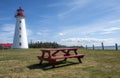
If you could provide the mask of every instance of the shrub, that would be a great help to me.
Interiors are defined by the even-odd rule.
[[[0,44],[0,49],[4,49],[3,48]]]

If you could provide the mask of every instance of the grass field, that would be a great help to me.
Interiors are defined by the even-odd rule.
[[[79,53],[85,54],[85,56],[82,60],[83,63],[79,64],[77,59],[68,59],[66,63],[62,62],[63,61],[58,61],[56,64],[56,68],[50,68],[52,67],[48,62],[44,62],[42,65],[39,65],[39,61],[36,56],[40,54],[40,49],[29,49],[23,50],[25,49],[19,50],[21,49],[17,49],[15,50],[0,50],[0,78],[120,78],[120,51],[106,50],[92,50],[78,49]]]

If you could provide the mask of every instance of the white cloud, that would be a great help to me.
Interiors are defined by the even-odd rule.
[[[29,36],[33,35],[33,31],[32,30],[27,28],[27,36]]]
[[[64,33],[58,33],[59,36],[64,36],[66,34]]]
[[[80,16],[85,15],[86,15],[85,18],[88,17],[89,17],[92,16],[90,17],[98,16],[98,15],[102,17],[102,15],[104,15],[108,16],[109,14],[112,15],[110,14],[114,13],[118,12],[116,13],[120,12],[119,8],[120,9],[119,1],[109,0],[110,1],[106,0],[104,1],[98,0],[72,0],[72,1],[65,4],[68,6],[66,6],[64,11],[58,14],[59,17],[61,17],[59,18],[64,17],[71,14],[72,15],[78,14],[78,11],[80,15],[78,16],[82,15]],[[113,15],[109,17],[115,16],[116,15]],[[75,14],[72,14],[73,13]],[[83,13],[85,14],[82,14]]]
[[[116,31],[120,30],[120,27],[109,27],[111,28],[103,29],[103,30],[101,34],[110,34],[115,32]]]
[[[14,29],[15,25],[13,24],[4,24],[3,26],[2,24],[0,31],[1,29],[0,34],[0,43],[5,43],[12,42],[14,33]]]
[[[60,42],[61,44],[70,46],[71,45],[79,45],[80,46],[81,45],[86,46],[84,45],[92,46],[94,44],[96,46],[100,46],[102,42],[106,45],[104,46],[113,45],[116,43],[119,43],[120,45],[120,40],[111,38],[104,38],[106,39],[102,38],[104,39],[94,38],[68,38],[66,39],[62,39]]]
[[[119,29],[120,31],[120,26],[119,28],[120,24],[120,23],[116,22],[117,23],[112,23],[109,21],[115,21],[113,20],[101,20],[103,21],[99,21],[95,23],[89,25],[81,26],[77,25],[73,26],[64,26],[66,27],[61,30],[63,31],[59,31],[65,34],[65,36],[73,36],[71,35],[76,36],[74,35],[79,36],[83,36],[96,35],[100,35],[98,36],[105,34],[103,35],[107,34],[105,35],[109,34],[113,34],[114,33],[119,34],[120,33]]]
[[[67,39],[62,39],[62,41],[73,42],[79,42],[92,43],[96,43],[105,41],[105,39],[101,39],[91,38],[69,38]]]
[[[14,30],[15,25],[13,24],[4,24],[1,29],[3,31],[8,32],[12,32],[13,34]]]
[[[37,32],[37,35],[43,35],[43,33],[41,32]]]
[[[84,7],[91,1],[89,0],[74,0],[70,2],[65,4],[68,6],[65,6],[69,8],[63,12],[59,13],[58,16],[60,17],[64,17],[66,15],[70,14],[71,12],[75,12],[74,11]]]
[[[104,42],[105,45],[114,45],[115,43],[119,43],[120,45],[120,40],[119,36],[120,30],[120,24],[117,20],[115,23],[111,23],[111,21],[115,21],[116,19],[114,20],[103,20],[99,22],[94,23],[90,25],[82,26],[64,26],[67,28],[63,28],[61,32],[64,33],[65,33],[64,38],[62,38],[60,42],[61,44],[70,45],[88,45],[90,46],[94,44],[97,45],[101,45],[101,42]],[[112,38],[112,35],[114,35],[114,38]]]
[[[46,29],[42,29],[35,33],[38,35],[47,35],[52,32],[51,31],[51,30],[47,28]]]
[[[120,23],[120,19],[115,19],[117,20],[113,20],[108,23]]]
[[[14,34],[15,24],[5,24],[1,26],[0,31],[1,29],[0,34],[0,43],[10,43],[8,42],[12,43],[13,42],[13,38]],[[27,29],[27,34],[28,36],[32,36],[33,32],[31,31],[33,30]]]

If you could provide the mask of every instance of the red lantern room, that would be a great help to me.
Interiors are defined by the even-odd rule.
[[[24,11],[20,6],[18,10],[17,8],[17,15],[16,13],[15,17],[25,17],[24,12],[23,14]]]

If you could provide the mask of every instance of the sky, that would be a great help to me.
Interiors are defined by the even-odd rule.
[[[38,41],[47,42],[56,42],[60,44],[65,45],[71,46],[72,45],[87,45],[89,46],[96,45],[100,46],[102,41],[105,45],[113,45],[116,43],[120,44],[120,34],[119,36],[120,30],[120,0],[0,0],[0,43],[12,43],[13,41],[14,32],[16,20],[15,18],[16,10],[20,7],[24,8],[24,12],[26,17],[26,24],[28,39],[29,42],[33,41],[34,42]]]

